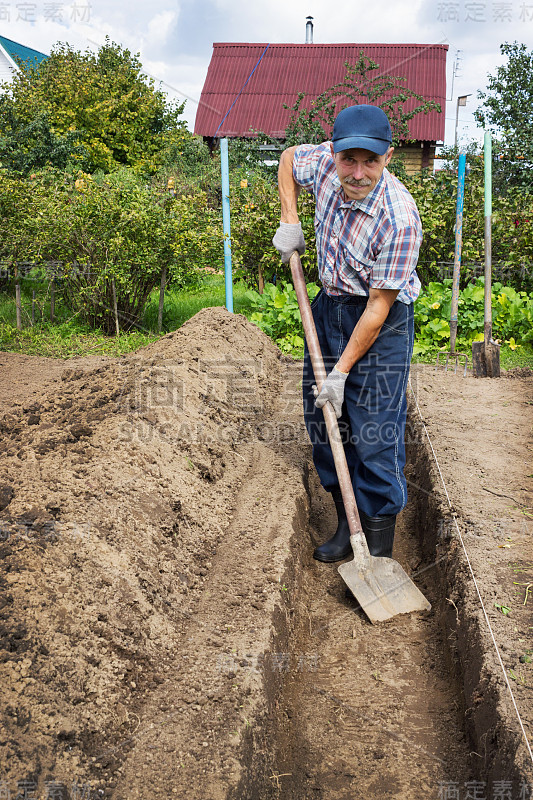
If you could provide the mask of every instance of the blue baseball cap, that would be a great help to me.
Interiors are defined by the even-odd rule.
[[[375,106],[362,104],[343,109],[336,117],[332,134],[333,149],[335,153],[354,148],[365,149],[383,156],[391,145],[392,135],[390,124],[387,116],[381,108]]]

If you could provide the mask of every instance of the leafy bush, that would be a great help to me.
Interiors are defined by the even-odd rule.
[[[57,43],[48,58],[15,74],[10,84],[0,94],[0,129],[5,137],[16,137],[44,114],[49,122],[51,131],[70,146],[69,132],[77,131],[84,146],[83,160],[87,159],[89,172],[100,168],[108,172],[126,164],[148,173],[157,169],[157,156],[176,137],[190,136],[181,117],[184,105],[169,102],[164,92],[156,88],[154,80],[146,77],[137,55],[107,39],[97,53],[76,51],[67,44]],[[34,170],[42,164],[38,160],[33,165]]]
[[[147,186],[132,170],[123,169],[110,174],[81,175],[75,180],[70,176],[48,169],[28,181],[9,179],[0,186],[0,218],[7,223],[0,236],[0,255],[11,265],[21,260],[30,261],[49,269],[52,261],[58,283],[69,306],[87,323],[111,333],[115,330],[113,291],[115,287],[120,326],[128,330],[137,323],[150,292],[160,281],[163,268],[167,268],[168,281],[176,287],[192,284],[201,268],[209,266],[214,253],[222,251],[222,233],[215,213],[209,210],[203,192],[173,197],[165,190]]]
[[[439,269],[442,264],[453,265],[455,244],[457,176],[453,170],[441,170],[434,175],[423,173],[403,180],[415,200],[420,213],[424,235],[420,252],[418,272],[424,284],[439,276]],[[508,191],[505,195],[495,194],[493,198],[492,231],[492,255],[493,271],[517,289],[533,289],[533,198],[515,188]],[[465,182],[461,282],[464,286],[483,270],[484,258],[484,192],[483,159],[478,155],[470,155],[471,168]]]
[[[452,279],[447,279],[441,283],[432,282],[422,291],[415,304],[415,336],[414,355],[423,355],[437,349],[449,349]],[[525,342],[533,341],[533,293],[517,292],[511,287],[505,286],[497,282],[492,285],[493,335],[505,341]],[[458,308],[458,334],[456,342],[456,350],[470,350],[473,341],[482,341],[484,337],[484,279],[480,278],[474,283],[469,284],[459,293]]]
[[[246,187],[238,185],[231,188],[232,217],[231,221],[232,245],[232,253],[236,277],[241,278],[251,287],[262,288],[263,284],[275,280],[290,280],[291,274],[289,265],[281,262],[279,254],[271,242],[280,221],[280,205],[277,187],[264,177],[251,177]],[[307,193],[302,193],[299,205],[299,214],[306,242],[306,251],[302,259],[302,266],[307,280],[313,281],[318,279],[315,232],[314,227],[314,199]]]
[[[279,286],[268,282],[262,295],[250,289],[246,294],[254,309],[249,318],[253,322],[272,338],[283,352],[298,356],[303,354],[304,341],[302,324],[295,289],[291,283],[285,283]],[[307,289],[310,301],[318,294],[319,288],[316,283],[307,283]]]

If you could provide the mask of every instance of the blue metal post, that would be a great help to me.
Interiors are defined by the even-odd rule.
[[[224,246],[225,278],[225,289],[226,307],[228,311],[233,312],[233,292],[232,279],[231,246],[230,211],[229,192],[229,177],[228,154],[228,142],[227,138],[220,139],[221,163],[222,200],[223,220]]]
[[[450,328],[450,352],[454,354],[458,323],[458,303],[462,246],[462,230],[464,198],[466,163],[466,155],[462,152],[459,156],[458,169],[458,179],[456,209],[455,244],[454,263],[452,289]]]

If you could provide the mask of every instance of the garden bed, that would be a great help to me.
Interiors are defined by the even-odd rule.
[[[56,797],[187,798],[437,798],[456,787],[461,798],[484,780],[486,800],[493,800],[496,782],[509,781],[513,800],[533,776],[515,711],[483,617],[454,520],[464,541],[527,732],[531,734],[532,665],[527,661],[532,621],[523,586],[531,578],[530,376],[480,381],[413,368],[409,436],[410,501],[401,518],[395,554],[432,601],[433,610],[373,627],[346,597],[335,566],[312,561],[313,545],[329,536],[333,522],[330,500],[317,485],[300,412],[298,364],[281,356],[265,335],[242,317],[207,308],[177,331],[127,357],[61,362],[2,353],[3,382],[14,381],[13,403],[2,406],[2,535],[0,689],[1,694],[0,779],[15,795],[24,785]],[[423,424],[430,435],[451,502],[446,497]]]

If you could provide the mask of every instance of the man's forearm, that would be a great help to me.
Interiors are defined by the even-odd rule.
[[[338,370],[345,373],[349,373],[354,364],[362,358],[376,340],[387,317],[391,307],[398,294],[396,290],[370,290],[370,296],[365,310],[355,328],[343,352],[336,365]]]
[[[281,222],[295,224],[299,222],[297,207],[298,198],[301,187],[294,180],[292,170],[294,152],[297,146],[293,146],[284,151],[281,156],[278,172],[278,184],[281,206]]]

